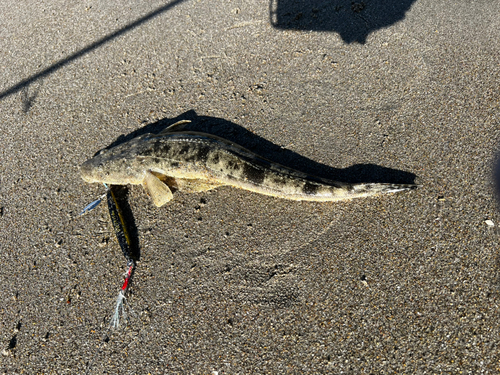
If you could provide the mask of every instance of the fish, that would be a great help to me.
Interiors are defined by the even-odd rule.
[[[113,185],[142,185],[156,206],[160,207],[172,200],[174,191],[195,192],[207,191],[224,185],[270,196],[292,200],[324,202],[336,201],[415,189],[419,185],[413,184],[371,183],[352,183],[336,181],[322,178],[287,167],[264,158],[243,147],[223,138],[211,134],[184,130],[189,121],[183,120],[172,125],[157,134],[144,134],[116,146],[102,150],[92,158],[83,163],[80,168],[81,177],[88,183],[103,183]]]

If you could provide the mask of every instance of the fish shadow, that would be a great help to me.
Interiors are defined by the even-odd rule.
[[[265,139],[230,121],[221,118],[206,116],[198,116],[194,110],[190,110],[174,118],[165,118],[145,126],[127,135],[122,135],[107,148],[111,148],[128,141],[138,136],[149,133],[157,134],[169,126],[181,120],[188,120],[192,121],[183,130],[207,133],[221,137],[237,144],[269,160],[310,175],[332,180],[349,183],[381,183],[414,184],[417,176],[412,173],[371,164],[356,164],[347,168],[340,169],[318,163],[297,153],[277,145]]]
[[[118,139],[106,148],[108,149],[128,141],[138,136],[149,133],[157,134],[169,126],[181,120],[188,120],[192,122],[186,126],[184,130],[201,132],[215,135],[235,143],[265,158],[290,168],[319,177],[342,182],[353,183],[382,183],[415,184],[416,175],[412,173],[371,164],[356,164],[347,168],[340,169],[318,163],[297,153],[277,145],[263,138],[232,122],[221,118],[206,116],[198,116],[194,110],[190,110],[174,118],[166,118],[150,124],[127,135],[121,135]]]

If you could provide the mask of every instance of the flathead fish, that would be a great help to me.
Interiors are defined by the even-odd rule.
[[[181,121],[156,134],[145,134],[112,148],[103,150],[98,154],[81,165],[81,175],[84,180],[91,183],[96,182],[114,185],[141,184],[149,194],[156,206],[160,207],[173,198],[172,190],[195,192],[205,191],[221,186],[230,186],[266,195],[293,200],[316,201],[334,201],[414,189],[418,185],[410,184],[372,183],[345,183],[321,178],[292,169],[270,161],[232,142],[210,134],[182,130],[189,121]]]

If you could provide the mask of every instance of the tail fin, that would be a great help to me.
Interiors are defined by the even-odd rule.
[[[413,190],[420,186],[419,185],[413,184],[404,184],[382,183],[355,183],[357,184],[352,184],[349,193],[350,196],[355,197],[367,196],[386,193],[390,193],[402,191],[407,190]]]

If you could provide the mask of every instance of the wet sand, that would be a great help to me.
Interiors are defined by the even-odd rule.
[[[267,1],[110,3],[101,1],[74,3],[51,1],[0,5],[1,126],[0,171],[0,315],[1,374],[130,374],[427,373],[497,373],[500,369],[500,292],[499,217],[493,176],[500,140],[500,4],[464,4],[428,1],[395,1],[383,6],[373,1],[336,3]],[[128,322],[118,330],[107,330],[126,266],[104,204],[80,218],[80,210],[105,192],[103,186],[86,184],[79,176],[78,166],[102,148],[144,132],[156,131],[178,119],[191,119],[195,128],[231,139],[272,160],[325,177],[350,181],[417,182],[423,186],[415,191],[335,203],[309,203],[288,201],[228,188],[193,194],[176,193],[171,203],[156,209],[140,186],[129,187],[127,199],[135,224],[141,254],[127,300]]]

